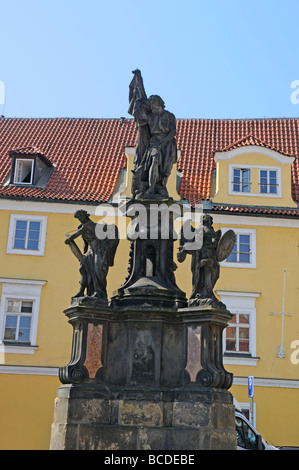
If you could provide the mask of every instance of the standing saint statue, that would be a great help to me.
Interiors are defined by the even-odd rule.
[[[107,303],[106,280],[109,268],[114,265],[114,259],[119,240],[117,227],[114,225],[114,230],[115,238],[98,238],[96,229],[97,224],[90,219],[88,213],[84,210],[78,210],[74,215],[81,223],[76,232],[66,238],[65,243],[69,245],[72,251],[80,262],[80,267],[79,271],[81,275],[79,292],[72,298],[86,297],[91,303]],[[83,255],[74,240],[81,236],[84,242],[84,246]],[[111,229],[107,233],[112,234]]]
[[[138,69],[133,71],[134,75],[129,87],[129,108],[128,113],[134,116],[138,131],[136,154],[134,164],[132,190],[133,197],[168,197],[168,193],[166,187],[167,181],[172,169],[173,164],[177,161],[176,128],[176,119],[174,115],[165,109],[164,101],[157,95],[151,95],[148,99],[145,92],[141,73]]]
[[[221,230],[215,231],[213,227],[213,218],[208,214],[203,214],[202,226],[197,229],[193,229],[194,236],[192,240],[186,240],[184,237],[184,230],[182,229],[180,237],[180,244],[177,257],[179,262],[183,262],[188,254],[192,255],[191,267],[192,275],[192,290],[189,302],[189,306],[200,306],[211,305],[223,309],[227,308],[216,297],[213,290],[220,274],[220,262],[227,258],[233,249],[235,242],[235,234],[233,230],[229,230],[222,237]],[[188,243],[195,241],[199,230],[203,230],[202,237],[202,245],[194,249],[188,250]],[[191,220],[187,222],[191,225]]]

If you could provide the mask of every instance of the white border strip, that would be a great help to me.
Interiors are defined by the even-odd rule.
[[[299,380],[278,379],[272,378],[274,379],[268,378],[256,378],[255,376],[254,381],[254,385],[257,386],[263,387],[280,388],[284,388],[299,389]],[[248,377],[238,377],[234,376],[233,379],[233,385],[246,386],[248,386]]]
[[[299,219],[282,218],[279,216],[275,216],[271,217],[263,215],[259,216],[255,216],[247,215],[248,216],[241,215],[223,214],[215,213],[212,209],[209,213],[213,218],[213,223],[218,224],[232,226],[230,225],[246,226],[257,227],[255,226],[275,227],[299,228]]]
[[[29,366],[25,366],[5,365],[0,365],[0,374],[5,374],[28,375],[35,375],[54,376],[58,376],[59,368],[57,367],[51,367]]]
[[[71,203],[63,203],[39,201],[29,201],[23,200],[19,201],[6,199],[0,199],[0,210],[7,210],[19,212],[29,212],[50,213],[73,214],[76,210],[83,209],[88,211],[92,215],[94,215],[95,211],[99,204],[97,203],[90,205]]]

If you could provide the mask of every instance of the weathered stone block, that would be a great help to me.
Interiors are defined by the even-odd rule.
[[[79,426],[77,445],[77,450],[132,450],[136,449],[137,443],[138,428],[126,426],[127,427],[115,426],[98,426],[85,424]]]
[[[209,424],[209,419],[210,409],[201,403],[185,402],[174,402],[173,407],[173,426],[196,427],[207,427]]]
[[[119,403],[119,423],[122,425],[136,425],[157,426],[161,426],[163,423],[163,404],[155,402],[144,402],[135,400],[125,401],[121,400]]]

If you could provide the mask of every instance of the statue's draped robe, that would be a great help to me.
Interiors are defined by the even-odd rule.
[[[149,170],[152,160],[151,149],[160,147],[161,140],[170,133],[174,136],[160,149],[160,162],[159,181],[161,184],[161,179],[170,175],[173,164],[177,161],[177,148],[176,141],[174,137],[176,133],[176,119],[174,115],[168,111],[163,110],[161,114],[156,117],[152,116],[148,109],[147,102],[147,97],[144,90],[143,81],[140,72],[136,71],[129,87],[129,114],[133,115],[137,126],[138,132],[136,152],[134,161],[135,171],[142,170],[141,181],[148,181]]]

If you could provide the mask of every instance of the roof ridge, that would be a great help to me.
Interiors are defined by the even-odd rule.
[[[24,147],[12,149],[9,152],[10,154],[15,153],[32,154],[43,154],[45,153],[38,148],[34,146],[27,146],[25,147]]]
[[[222,149],[222,151],[226,151],[241,145],[244,143],[246,145],[256,145],[256,143],[259,143],[269,148],[273,148],[272,146],[259,137],[254,134],[254,133],[251,132],[247,134],[236,140],[228,145]]]

